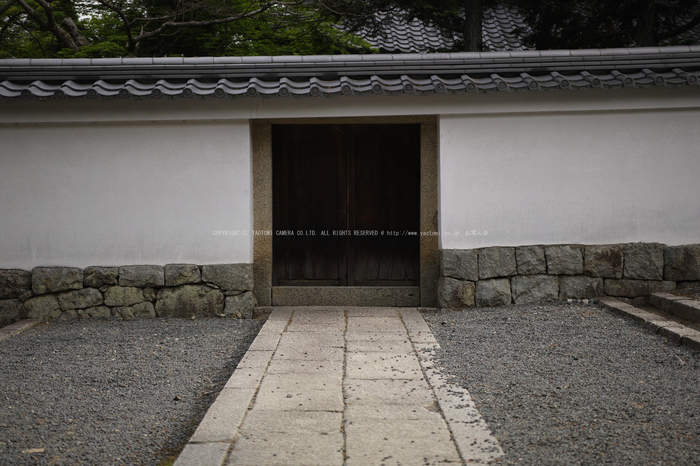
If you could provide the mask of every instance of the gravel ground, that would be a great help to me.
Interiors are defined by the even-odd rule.
[[[86,319],[42,324],[0,343],[0,465],[105,464],[130,464],[149,465],[168,464],[180,451],[254,339],[263,322],[255,320],[220,319],[197,320],[177,319],[152,319],[131,321]]]
[[[506,454],[498,463],[541,465],[553,464],[700,465],[700,352],[677,344],[644,328],[630,319],[618,316],[596,305],[580,303],[517,305],[424,315],[442,348],[439,353],[440,363],[456,383],[468,389],[485,419],[499,440]]]

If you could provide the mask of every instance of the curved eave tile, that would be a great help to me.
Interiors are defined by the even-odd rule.
[[[190,78],[185,82],[175,82],[161,79],[151,83],[131,79],[118,83],[97,80],[91,83],[79,83],[68,80],[61,83],[49,83],[39,80],[26,83],[19,83],[6,80],[0,82],[0,99],[5,100],[34,99],[39,100],[84,99],[112,99],[125,98],[138,99],[161,98],[272,98],[276,97],[287,98],[328,97],[377,94],[390,95],[448,93],[475,93],[605,89],[664,87],[679,87],[700,84],[700,71],[687,71],[677,68],[661,72],[647,69],[624,73],[617,71],[606,73],[593,73],[585,71],[568,74],[553,72],[543,75],[533,75],[523,72],[516,76],[495,74],[484,76],[463,74],[459,77],[446,77],[438,75],[416,77],[407,75],[389,78],[374,76],[362,79],[344,76],[331,80],[312,77],[300,80],[293,80],[285,77],[272,81],[255,78],[237,81],[222,78],[210,83]]]

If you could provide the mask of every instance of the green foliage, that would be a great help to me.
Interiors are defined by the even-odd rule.
[[[318,8],[307,2],[290,5],[272,5],[268,2],[242,0],[117,0],[110,9],[96,0],[57,0],[50,4],[56,23],[60,25],[65,17],[72,17],[87,45],[70,47],[55,34],[37,22],[17,2],[0,16],[0,58],[38,57],[89,58],[135,56],[230,56],[371,53],[370,45],[365,41],[342,30],[334,19],[320,14]],[[30,7],[46,22],[47,14],[35,0],[26,0]],[[234,18],[230,21],[220,21],[222,18]],[[258,10],[255,15],[244,16]],[[78,39],[71,33],[76,44]]]

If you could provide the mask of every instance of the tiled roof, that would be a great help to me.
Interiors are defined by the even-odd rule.
[[[380,51],[392,53],[415,53],[446,50],[452,48],[454,41],[454,37],[446,36],[434,26],[415,19],[407,23],[396,14],[389,13],[389,22],[383,30],[381,34],[373,35],[366,30],[362,30],[357,33]],[[519,28],[525,29],[525,25],[522,18],[516,13],[501,7],[495,8],[485,8],[482,20],[482,39],[485,51],[511,51],[526,50],[515,31]]]
[[[643,88],[657,86],[675,87],[697,85],[700,77],[700,46],[665,47],[597,50],[566,50],[431,54],[192,58],[72,59],[24,59],[0,60],[0,96],[3,100],[32,99],[96,98],[259,97],[309,97],[376,94],[416,94],[553,90],[615,89],[625,87]]]

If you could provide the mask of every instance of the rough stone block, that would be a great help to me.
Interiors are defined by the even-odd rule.
[[[228,316],[234,316],[240,318],[252,319],[255,305],[255,299],[252,292],[244,292],[237,295],[225,297],[225,301],[224,314]]]
[[[154,265],[136,265],[132,266],[119,267],[119,285],[123,287],[131,286],[140,287],[159,287],[164,286],[164,271],[163,267]]]
[[[195,284],[201,282],[201,273],[198,266],[193,264],[169,264],[164,267],[165,275],[165,286],[177,286],[187,284]]]
[[[594,278],[586,276],[561,276],[559,279],[559,300],[590,298],[601,296],[605,294],[604,286],[604,282],[602,278]]]
[[[545,253],[547,264],[547,273],[551,275],[582,275],[584,270],[583,265],[583,255],[580,246],[560,245],[556,246],[549,246],[545,247]]]
[[[677,282],[676,285],[676,289],[679,290],[687,290],[700,291],[700,281],[687,281],[683,282]],[[20,299],[22,299],[21,296]]]
[[[681,300],[673,302],[670,308],[672,313],[675,315],[693,322],[700,323],[700,302],[692,300]]]
[[[648,281],[648,293],[650,294],[654,293],[669,292],[673,291],[677,288],[675,282],[669,281]]]
[[[530,275],[547,274],[544,246],[524,246],[522,247],[517,247],[515,251],[516,253],[517,273],[520,275]]]
[[[155,300],[157,296],[157,290],[153,288],[148,287],[142,289],[144,298],[147,301],[151,302],[155,301]]]
[[[206,265],[202,267],[202,281],[213,284],[226,291],[232,290],[235,291],[252,291],[253,285],[252,264],[217,264],[215,265]]]
[[[59,294],[58,299],[60,307],[64,310],[75,309],[81,309],[103,305],[102,294],[97,289],[91,288],[83,288],[83,289],[65,292]]]
[[[131,310],[135,318],[156,318],[156,313],[153,304],[150,302],[143,302],[129,307]]]
[[[32,288],[32,274],[28,271],[13,269],[7,270],[0,270],[0,300],[14,299],[18,298]]]
[[[467,280],[474,281],[478,280],[478,257],[475,251],[471,250],[443,250],[441,259],[441,275],[447,277],[463,280]]]
[[[27,317],[31,319],[48,320],[60,317],[61,313],[60,306],[57,297],[54,295],[43,295],[28,299],[24,304],[24,305],[27,310]]]
[[[511,292],[510,279],[506,278],[499,279],[483,280],[476,283],[475,296],[476,305],[480,307],[489,307],[506,305],[511,303]]]
[[[0,300],[0,327],[6,326],[25,318],[26,314],[25,308],[19,299],[11,299],[7,300]]]
[[[623,253],[621,245],[594,245],[594,246],[584,246],[584,273],[589,276],[599,278],[615,278],[620,279],[623,275]]]
[[[223,313],[224,303],[224,295],[220,290],[216,290],[204,285],[184,285],[174,288],[163,288],[159,290],[155,308],[156,314],[160,317],[189,317],[193,315],[200,317],[213,317]]]
[[[557,300],[559,293],[559,287],[557,277],[549,275],[519,275],[511,278],[511,283],[512,299],[515,304],[530,303]]]
[[[83,272],[84,276],[83,283],[85,287],[99,288],[105,286],[113,286],[118,285],[118,275],[119,271],[118,267],[106,267],[92,266],[86,268]]]
[[[700,280],[700,244],[667,247],[664,253],[664,278],[667,280],[680,281],[695,281]]]
[[[111,311],[113,316],[117,317],[121,317],[123,320],[128,321],[134,320],[135,318],[132,311],[130,307],[115,307],[111,309]]]
[[[106,318],[111,316],[111,311],[109,307],[103,306],[96,306],[98,307],[93,307],[85,309],[79,311],[79,315],[80,315],[92,318]]]
[[[605,279],[604,284],[606,294],[610,296],[633,298],[649,295],[649,285],[647,281],[640,280],[612,279]]]
[[[83,271],[78,268],[54,267],[40,267],[32,269],[32,290],[37,295],[66,291],[74,289],[79,289],[83,287]]]
[[[657,243],[630,243],[625,245],[624,250],[624,264],[623,277],[628,280],[632,279],[641,280],[662,280],[664,267],[664,245]]]
[[[515,254],[515,248],[505,247],[492,247],[480,250],[478,254],[479,278],[480,280],[498,277],[508,277],[516,274],[517,270]]]
[[[104,302],[107,306],[114,307],[121,307],[130,306],[145,301],[144,295],[141,288],[133,287],[126,287],[115,286],[107,288],[104,294]]]
[[[454,309],[468,307],[473,307],[475,304],[475,283],[470,281],[463,281],[448,277],[440,277],[438,281],[438,307],[443,308]]]

